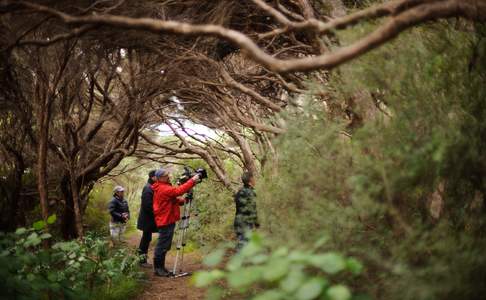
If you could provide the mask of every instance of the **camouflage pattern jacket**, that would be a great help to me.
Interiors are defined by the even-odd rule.
[[[255,199],[256,195],[254,189],[248,186],[244,186],[236,193],[234,198],[236,207],[236,214],[234,224],[235,231],[238,233],[244,233],[245,230],[252,229],[259,226],[258,221],[256,203]]]

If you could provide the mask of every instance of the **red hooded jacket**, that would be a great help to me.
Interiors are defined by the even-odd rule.
[[[190,190],[195,184],[194,180],[190,179],[187,182],[179,186],[173,186],[169,183],[156,181],[152,186],[154,192],[153,201],[153,207],[155,220],[157,227],[172,224],[176,222],[180,219],[180,210],[179,205],[184,203],[184,199],[177,198]]]

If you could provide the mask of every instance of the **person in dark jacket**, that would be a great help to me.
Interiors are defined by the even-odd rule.
[[[257,212],[256,202],[255,200],[256,194],[254,190],[255,181],[253,175],[249,172],[244,172],[241,178],[244,186],[236,193],[234,199],[235,201],[236,211],[234,223],[234,228],[237,239],[236,249],[239,250],[246,244],[247,240],[245,236],[247,232],[259,227]]]
[[[151,170],[148,175],[149,177],[147,183],[142,190],[140,211],[137,222],[137,228],[143,232],[140,242],[138,252],[141,257],[140,265],[144,267],[152,267],[147,261],[148,248],[152,239],[152,233],[157,232],[157,227],[155,221],[153,210],[153,192],[152,185],[156,181],[155,170]]]
[[[114,192],[113,197],[109,203],[108,208],[111,216],[110,229],[110,234],[113,242],[119,242],[122,240],[122,236],[126,228],[126,224],[130,217],[128,202],[124,198],[124,188],[121,186],[116,186],[113,191]]]

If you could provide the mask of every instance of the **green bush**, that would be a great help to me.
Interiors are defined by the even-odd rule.
[[[101,299],[120,299],[121,294],[130,294],[128,290],[136,290],[135,281],[144,274],[138,271],[138,257],[125,249],[111,250],[105,241],[89,234],[81,241],[58,242],[47,248],[42,245],[53,241],[50,234],[45,232],[45,225],[44,221],[35,222],[32,228],[18,228],[15,233],[0,233],[0,271],[2,295],[9,299]],[[48,223],[55,223],[55,216],[49,218]],[[132,286],[127,286],[127,282],[131,282]]]
[[[111,199],[112,195],[112,186],[106,183],[102,184],[97,184],[90,193],[89,200],[83,220],[87,227],[92,231],[94,231],[104,235],[109,235],[109,223],[111,218],[108,209],[108,204]]]
[[[297,118],[289,116],[287,133],[278,139],[276,147],[279,154],[277,168],[268,168],[257,188],[262,227],[277,245],[289,244],[295,247],[308,247],[325,234],[330,238],[324,250],[337,251],[359,258],[366,266],[366,272],[350,284],[356,291],[366,293],[377,299],[483,299],[486,292],[486,256],[480,254],[485,247],[486,211],[485,206],[486,180],[486,43],[477,29],[453,30],[448,23],[414,29],[391,43],[332,73],[332,80],[327,91],[331,96],[326,105],[311,100]],[[351,123],[339,113],[339,109],[358,117],[361,123]],[[430,202],[433,197],[438,198],[440,210],[435,217],[431,211]]]
[[[284,245],[273,250],[261,235],[253,232],[249,237],[249,242],[235,255],[227,262],[224,269],[214,269],[210,271],[201,271],[196,273],[193,279],[194,283],[197,287],[203,287],[212,286],[208,294],[210,299],[218,299],[225,293],[220,286],[222,281],[232,292],[232,297],[260,300],[275,300],[279,299],[300,300],[322,299],[335,300],[346,300],[351,299],[351,292],[348,287],[340,283],[339,278],[346,276],[352,277],[360,274],[363,267],[359,261],[351,257],[345,257],[339,253],[333,252],[320,252],[319,248],[325,243],[326,238],[322,238],[315,243],[311,249],[300,250],[296,249],[291,250]],[[225,252],[224,247],[205,257],[204,263],[209,267],[214,267],[221,263]]]

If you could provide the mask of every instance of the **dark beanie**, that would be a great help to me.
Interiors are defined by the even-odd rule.
[[[154,176],[155,176],[156,170],[151,170],[148,174],[149,178],[150,178]]]

